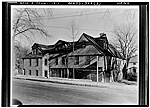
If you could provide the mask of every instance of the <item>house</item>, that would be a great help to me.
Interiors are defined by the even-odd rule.
[[[136,82],[137,78],[137,69],[138,63],[137,65],[138,61],[138,56],[136,55],[132,57],[129,61],[127,73],[128,74],[128,78],[126,79],[131,80],[135,80]]]
[[[120,59],[124,59],[124,57],[110,44],[109,43],[107,39],[106,34],[102,33],[98,37],[94,38],[91,36],[84,33],[83,33],[79,39],[78,41],[74,42],[74,47],[73,42],[69,42],[61,40],[60,40],[53,45],[48,45],[48,46],[37,44],[37,43],[32,46],[32,51],[33,51],[31,55],[34,57],[39,54],[39,57],[37,56],[38,59],[40,64],[41,64],[39,76],[52,77],[72,78],[81,79],[90,79],[94,81],[99,81],[110,82],[112,78],[113,80],[113,76],[111,73],[112,68],[114,64],[114,62],[116,58]],[[24,71],[29,71],[27,72],[33,71],[34,74],[36,70],[37,70],[34,63],[33,67],[29,65],[30,63],[30,59],[35,59],[27,56],[23,58],[24,60]],[[26,62],[27,63],[29,64],[27,66]],[[25,60],[29,60],[28,62]],[[31,67],[33,68],[29,68],[29,66]],[[74,50],[73,51],[73,46],[74,48]]]

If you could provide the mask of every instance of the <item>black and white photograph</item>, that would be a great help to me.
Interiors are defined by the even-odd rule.
[[[79,1],[77,5],[59,5],[59,2],[53,2],[54,5],[24,5],[20,3],[22,5],[11,5],[11,11],[11,77],[10,100],[11,106],[22,105],[96,105],[139,105],[139,17],[140,8],[136,5],[105,5],[93,4],[91,4],[96,2],[83,2],[88,5],[82,5]]]

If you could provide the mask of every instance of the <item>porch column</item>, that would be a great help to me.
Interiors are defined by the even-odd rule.
[[[60,69],[61,73],[61,79],[62,77],[62,69]]]
[[[104,82],[106,82],[106,63],[105,54],[104,57],[104,73],[103,71]]]
[[[100,82],[104,82],[104,70],[102,73],[102,81]]]
[[[91,72],[90,74],[90,81],[91,79]]]
[[[53,76],[52,75],[51,69],[49,69],[49,77]]]
[[[49,71],[47,69],[47,76],[49,79]]]
[[[98,55],[97,57],[97,83],[98,81]]]
[[[110,82],[114,82],[113,73],[115,71],[111,71],[111,76],[110,74],[111,78],[110,76]]]
[[[69,69],[67,69],[67,78],[69,78]]]

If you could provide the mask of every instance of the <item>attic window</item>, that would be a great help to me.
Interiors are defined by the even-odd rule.
[[[82,48],[85,48],[86,44],[86,41],[82,41],[81,44]]]

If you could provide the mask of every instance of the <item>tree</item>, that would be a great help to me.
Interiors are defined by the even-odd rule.
[[[14,8],[13,13],[13,23],[12,21],[13,25],[12,28],[13,32],[12,39],[12,48],[14,48],[14,45],[17,38],[17,36],[25,37],[26,39],[30,41],[34,36],[34,40],[38,35],[33,35],[36,33],[40,33],[42,37],[46,36],[47,37],[51,36],[51,34],[50,36],[46,30],[42,28],[43,24],[43,18],[46,16],[50,17],[48,16],[52,15],[52,10],[50,9],[42,9],[38,8],[40,9],[34,8]],[[13,53],[12,58],[13,58],[12,61],[16,60],[15,59],[15,53],[13,49],[12,51],[12,55]],[[12,62],[13,70],[14,72],[15,66],[15,62]]]
[[[71,19],[71,20],[67,27],[70,33],[69,32],[69,36],[73,41],[73,78],[75,78],[75,74],[74,65],[75,60],[74,55],[74,42],[77,37],[79,33],[79,28],[78,24],[77,24],[75,19]]]
[[[114,45],[120,52],[124,57],[126,60],[126,64],[124,68],[123,74],[123,78],[126,79],[126,73],[129,61],[134,55],[137,50],[138,46],[137,41],[137,32],[138,34],[136,27],[135,28],[135,23],[131,23],[133,24],[122,24],[121,26],[117,26],[115,27],[113,32],[115,35],[113,42]]]
[[[15,69],[17,69],[19,74],[20,73],[23,71],[21,71],[23,64],[23,62],[22,57],[26,56],[30,51],[31,50],[27,47],[24,47],[20,45],[22,44],[15,42],[14,49],[13,49],[15,52]]]

